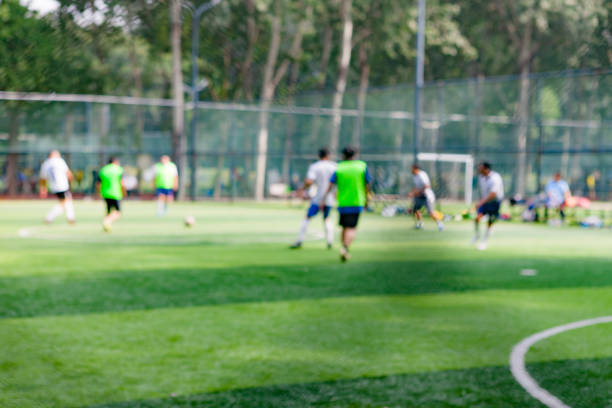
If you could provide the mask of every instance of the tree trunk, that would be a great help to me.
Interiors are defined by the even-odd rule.
[[[74,125],[75,121],[73,107],[68,107],[66,112],[65,121],[65,137],[64,142],[65,150],[63,153],[64,158],[69,167],[73,167],[72,166],[71,158],[72,160],[71,150],[72,140],[74,132]]]
[[[480,73],[479,73],[474,83],[474,96],[475,104],[473,114],[470,123],[473,128],[472,129],[471,133],[474,137],[471,150],[477,164],[480,160],[480,152],[482,128],[482,94],[483,90],[482,87],[484,76]]]
[[[365,109],[368,87],[369,83],[370,67],[368,60],[367,49],[367,43],[361,42],[359,49],[359,60],[361,73],[360,78],[360,83],[358,95],[358,116],[356,119],[356,125],[353,130],[352,143],[354,147],[359,148],[362,140],[364,117],[363,117]]]
[[[526,192],[527,171],[527,154],[526,154],[528,130],[529,110],[530,79],[529,76],[530,72],[531,44],[531,40],[532,22],[530,21],[524,31],[519,59],[520,68],[519,93],[519,104],[517,112],[519,122],[517,132],[517,147],[518,155],[517,159],[516,192],[519,195],[524,197]]]
[[[283,78],[291,62],[289,58],[285,58],[277,69],[275,68],[279,53],[281,32],[281,11],[280,9],[281,1],[277,0],[274,5],[275,7],[275,15],[272,19],[271,25],[272,33],[266,63],[264,70],[264,80],[262,86],[261,109],[259,117],[259,127],[257,153],[255,189],[255,197],[257,201],[263,200],[264,196],[268,142],[268,127],[269,109],[271,105],[277,85]],[[289,51],[290,57],[295,60],[300,54],[303,35],[307,25],[307,17],[299,23],[298,28]],[[306,13],[309,15],[310,11]]]
[[[252,84],[252,73],[251,68],[253,60],[255,47],[258,37],[258,30],[254,15],[255,11],[255,7],[254,0],[246,0],[247,11],[248,13],[247,21],[248,43],[247,51],[241,67],[241,74],[240,74],[243,91],[247,100],[252,101],[253,99]]]
[[[143,87],[141,75],[141,71],[138,65],[136,57],[133,37],[131,41],[132,46],[130,48],[130,58],[132,66],[132,76],[134,83],[133,96],[138,98],[142,96],[142,91]],[[143,146],[144,120],[143,106],[137,105],[133,108],[135,109],[136,135],[135,147],[140,151]]]
[[[178,166],[180,178],[179,199],[184,199],[186,195],[185,182],[185,167],[184,148],[185,144],[184,137],[184,104],[183,81],[181,65],[181,30],[182,26],[181,19],[181,10],[182,0],[171,0],[171,35],[172,57],[172,89],[174,106],[173,111],[172,150],[172,156]]]
[[[394,138],[394,151],[400,152],[398,179],[398,189],[397,194],[404,195],[408,193],[407,189],[409,176],[408,173],[408,162],[405,158],[403,152],[404,138],[405,128],[406,124],[404,119],[397,120],[397,125],[396,132]]]
[[[213,198],[217,200],[221,198],[222,194],[222,189],[223,173],[225,166],[225,161],[227,146],[227,142],[229,139],[229,134],[231,133],[232,125],[234,120],[234,116],[233,112],[230,112],[230,118],[222,124],[220,131],[221,136],[219,153],[217,165],[215,185],[214,186]]]
[[[271,39],[264,71],[264,79],[262,84],[261,109],[259,116],[259,130],[257,140],[257,153],[256,168],[255,191],[255,200],[262,201],[264,197],[265,179],[267,157],[268,139],[268,124],[269,110],[272,100],[274,92],[274,85],[273,81],[274,73],[279,51],[280,41],[281,19],[277,8],[276,13],[271,22]]]
[[[106,104],[99,104],[98,107],[98,136],[99,156],[99,161],[102,166],[108,158],[107,154],[109,150],[110,142],[108,139],[108,136],[110,128],[110,105]]]
[[[9,133],[8,147],[9,153],[7,159],[6,173],[7,191],[10,197],[16,195],[18,191],[18,180],[17,176],[18,168],[18,154],[16,150],[18,146],[19,128],[20,125],[19,120],[19,114],[16,110],[8,109]]]
[[[285,183],[289,183],[290,179],[290,165],[292,157],[292,139],[296,129],[295,115],[289,114],[287,122],[284,151],[282,167],[282,178]],[[297,80],[298,80],[300,66],[298,62],[294,62],[292,66],[289,83],[288,96],[288,106],[292,108],[295,104],[295,96]]]
[[[326,83],[327,73],[333,42],[333,29],[331,25],[327,23],[323,39],[322,54],[320,68],[320,73],[318,83],[319,92],[313,104],[315,108],[320,108],[322,103],[323,97],[322,93]],[[317,114],[313,117],[311,127],[310,136],[309,140],[313,142],[318,138],[318,136],[320,125],[320,115]]]
[[[332,155],[336,155],[338,150],[340,132],[342,117],[340,110],[342,106],[343,99],[346,88],[347,78],[351,58],[353,26],[352,17],[352,0],[342,0],[341,5],[341,13],[343,25],[343,31],[340,56],[339,61],[339,72],[332,104],[333,114],[330,141],[330,151]]]
[[[143,93],[142,70],[137,57],[136,39],[134,35],[133,23],[134,19],[132,7],[128,5],[127,9],[128,17],[128,24],[129,34],[128,38],[129,48],[129,56],[132,74],[132,79],[134,83],[133,91],[132,95],[135,97],[141,97]],[[144,121],[143,107],[137,104],[134,108],[135,110],[136,132],[136,140],[135,145],[136,149],[140,151],[143,145]]]
[[[560,166],[560,171],[565,175],[570,174],[568,173],[569,167],[570,155],[569,150],[571,146],[572,132],[572,128],[566,127],[563,134],[562,143],[563,147],[563,151],[561,155]]]

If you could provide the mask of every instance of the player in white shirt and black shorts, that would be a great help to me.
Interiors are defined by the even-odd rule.
[[[46,198],[49,191],[58,198],[59,203],[52,208],[45,217],[45,222],[50,223],[65,210],[67,219],[69,223],[75,223],[75,214],[70,191],[70,182],[73,176],[68,166],[57,150],[53,150],[49,155],[48,159],[42,163],[40,173],[40,183],[41,181],[40,194],[41,198]]]
[[[424,206],[427,210],[429,215],[437,224],[439,231],[443,230],[444,226],[441,220],[436,214],[434,209],[435,195],[431,187],[430,179],[426,172],[422,170],[418,164],[412,164],[412,170],[414,187],[409,196],[414,198],[412,211],[415,218],[416,226],[415,224],[416,229],[423,229],[423,218],[420,211]]]
[[[290,248],[295,249],[301,248],[303,242],[305,237],[310,219],[320,212],[322,212],[327,243],[328,248],[331,249],[333,241],[333,225],[329,219],[329,215],[332,208],[335,204],[334,194],[325,195],[330,185],[330,180],[338,165],[329,159],[329,151],[325,148],[321,148],[318,153],[319,160],[311,165],[308,170],[304,184],[299,190],[299,195],[302,196],[305,191],[313,185],[316,185],[316,193],[312,199],[305,218],[302,222],[298,235],[297,240]],[[325,202],[323,208],[319,206],[325,197]]]
[[[491,165],[486,161],[478,165],[479,181],[479,186],[481,194],[481,200],[476,204],[477,214],[475,221],[475,235],[472,241],[473,244],[477,244],[477,247],[480,251],[486,249],[489,235],[493,225],[499,216],[500,207],[504,196],[504,191],[503,182],[500,174],[491,169]],[[488,225],[480,243],[478,243],[480,238],[479,223],[484,216],[488,216]]]

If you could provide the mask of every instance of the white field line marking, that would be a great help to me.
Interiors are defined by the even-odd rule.
[[[29,237],[31,233],[29,228],[20,228],[18,232],[19,237],[25,238]]]
[[[49,228],[48,226],[31,226],[20,228],[17,233],[20,238],[52,241],[86,243],[109,243],[109,237],[113,238],[112,242],[121,243],[161,245],[167,244],[171,245],[176,244],[189,244],[198,243],[202,241],[199,237],[187,237],[180,240],[181,235],[177,235],[170,241],[142,239],[132,236],[122,236],[114,237],[112,235],[105,235],[101,230],[96,230],[96,235],[91,235],[93,231],[81,232],[72,235],[59,233],[57,234],[41,232],[42,229]],[[206,241],[221,244],[248,243],[287,243],[288,239],[272,238],[262,238],[242,237],[238,236],[223,237],[215,241]],[[324,238],[324,234],[320,233],[321,236],[307,237],[305,241],[318,241]]]
[[[606,323],[612,323],[612,316],[605,316],[571,323],[551,328],[527,337],[514,346],[510,358],[510,366],[512,374],[522,387],[532,396],[550,408],[571,408],[556,397],[541,387],[528,373],[525,366],[525,355],[534,344],[540,341],[564,332],[589,326]]]

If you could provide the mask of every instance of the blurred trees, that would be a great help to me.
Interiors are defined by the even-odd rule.
[[[328,89],[336,94],[331,102],[320,95],[309,101],[314,106],[346,107],[345,89],[357,88],[355,108],[361,113],[366,109],[368,88],[412,82],[415,51],[416,1],[396,0],[226,0],[205,14],[198,29],[200,40],[198,72],[210,82],[202,98],[218,101],[259,101],[265,107],[274,102],[293,104],[297,95],[306,91]],[[0,4],[0,90],[76,93],[87,93],[182,98],[182,74],[190,69],[191,10],[205,0],[59,0],[60,8],[44,17],[30,12],[15,0],[3,0]],[[531,72],[583,68],[609,68],[612,63],[612,2],[604,0],[579,1],[575,0],[428,0],[425,76],[428,80],[464,77],[515,74],[526,78]],[[533,93],[528,81],[521,81],[516,91],[520,95],[513,112],[519,124],[516,139],[518,151],[526,147],[527,105]],[[267,116],[259,117],[258,148],[267,149],[266,132]],[[519,158],[516,191],[524,191],[525,157]],[[11,113],[9,147],[16,140],[19,127],[19,115]],[[332,146],[337,146],[340,119],[331,121]],[[182,130],[176,119],[173,146],[180,152]],[[361,123],[359,119],[353,129],[353,143],[360,143]],[[322,122],[314,117],[309,131],[316,133]],[[288,135],[283,148],[290,152],[291,140]],[[295,123],[287,123],[287,134],[291,136]],[[8,171],[13,171],[14,158],[10,157]],[[283,174],[287,177],[288,160],[283,166]],[[266,163],[259,164],[261,174]]]
[[[610,27],[612,7],[608,1],[553,0],[544,2],[532,0],[427,0],[426,78],[430,80],[484,75],[489,76],[531,72],[609,66],[612,61],[612,33]],[[50,81],[51,89],[39,84],[33,88],[44,90],[170,97],[172,80],[171,1],[129,0],[60,0],[60,9],[43,17],[28,12],[14,0],[3,1],[4,35],[17,41],[19,32],[8,32],[9,27],[21,26],[23,30],[32,30],[32,24],[44,25],[54,34],[43,39],[35,50],[14,48],[12,58],[27,60],[33,52],[41,55],[47,52],[49,60],[61,60],[65,73],[65,81]],[[303,0],[281,0],[280,7],[291,13],[311,11],[302,23],[309,28],[298,57],[291,55],[291,40],[278,49],[280,61],[298,62],[297,83],[291,85],[292,75],[283,75],[277,86],[277,97],[287,98],[293,86],[297,92],[312,89],[337,88],[337,81],[346,74],[347,87],[361,85],[378,86],[412,82],[416,20],[416,2],[396,0],[330,0],[326,2]],[[213,100],[255,100],[264,97],[265,68],[275,26],[270,23],[275,8],[273,0],[224,0],[221,4],[204,15],[200,28],[200,50],[199,71],[212,84],[206,93]],[[180,66],[185,73],[189,68],[191,1],[177,0],[181,51]],[[294,38],[301,20],[290,16],[281,23],[281,37]],[[353,24],[350,55],[341,41],[349,14]],[[338,65],[343,53],[350,57],[346,72]],[[5,81],[2,85],[5,90],[18,90],[20,86]],[[35,83],[39,79],[33,72],[21,81]],[[349,2],[351,13],[344,12]],[[7,72],[8,63],[0,68]]]

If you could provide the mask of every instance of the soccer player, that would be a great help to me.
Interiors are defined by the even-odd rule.
[[[412,170],[414,187],[409,196],[414,197],[413,210],[413,214],[415,218],[416,225],[416,229],[423,229],[423,218],[420,211],[425,206],[429,215],[437,224],[439,231],[443,230],[444,226],[441,220],[436,214],[433,207],[435,200],[435,195],[431,187],[430,180],[426,172],[420,168],[419,164],[412,164]]]
[[[548,210],[553,209],[558,209],[562,223],[565,219],[564,209],[567,199],[571,196],[571,192],[568,183],[562,179],[561,173],[557,171],[552,179],[546,184],[545,191],[547,196],[546,211],[546,218],[548,218]]]
[[[337,166],[335,162],[329,160],[329,153],[327,149],[323,148],[318,151],[319,160],[309,166],[303,186],[298,189],[298,196],[303,196],[304,190],[308,189],[311,185],[315,184],[317,188],[316,194],[312,199],[305,218],[302,222],[298,235],[297,240],[290,248],[295,249],[301,248],[308,226],[310,219],[316,215],[321,211],[323,216],[325,230],[327,241],[328,249],[331,249],[333,241],[333,226],[329,217],[331,208],[334,204],[334,196],[331,194],[326,194],[330,184],[330,180],[335,171]],[[325,194],[326,196],[325,200],[322,199]],[[322,207],[319,205],[323,203]]]
[[[479,185],[482,199],[476,204],[477,214],[475,221],[475,235],[471,243],[477,244],[477,250],[485,250],[487,247],[487,241],[494,223],[498,217],[501,203],[504,197],[504,193],[503,182],[500,174],[492,170],[489,162],[483,162],[478,166],[479,180]],[[480,238],[479,225],[480,220],[484,215],[488,216],[488,225],[481,242],[477,243]]]
[[[178,171],[176,166],[167,155],[163,155],[155,166],[155,181],[157,200],[157,215],[162,216],[167,212],[168,204],[172,202],[174,198],[174,193],[178,188]]]
[[[345,147],[342,152],[343,160],[338,165],[336,170],[330,180],[330,184],[319,205],[323,208],[326,198],[336,185],[337,191],[338,211],[340,215],[339,223],[342,228],[342,246],[340,254],[341,261],[345,262],[350,258],[349,249],[356,235],[356,229],[360,214],[367,205],[368,194],[370,190],[371,177],[366,163],[360,160],[356,160],[356,151],[351,147]]]
[[[48,159],[43,162],[40,172],[40,198],[46,198],[49,191],[57,196],[59,203],[54,206],[48,213],[45,218],[45,223],[51,223],[54,219],[65,211],[67,220],[71,224],[75,222],[75,215],[74,208],[70,191],[70,182],[73,176],[68,166],[57,150],[50,151]]]
[[[103,221],[103,228],[105,232],[110,232],[112,224],[121,217],[120,206],[120,202],[125,192],[122,182],[123,169],[120,165],[119,158],[113,157],[109,160],[108,164],[101,168],[98,174],[100,185],[100,193],[106,203],[107,213]]]

